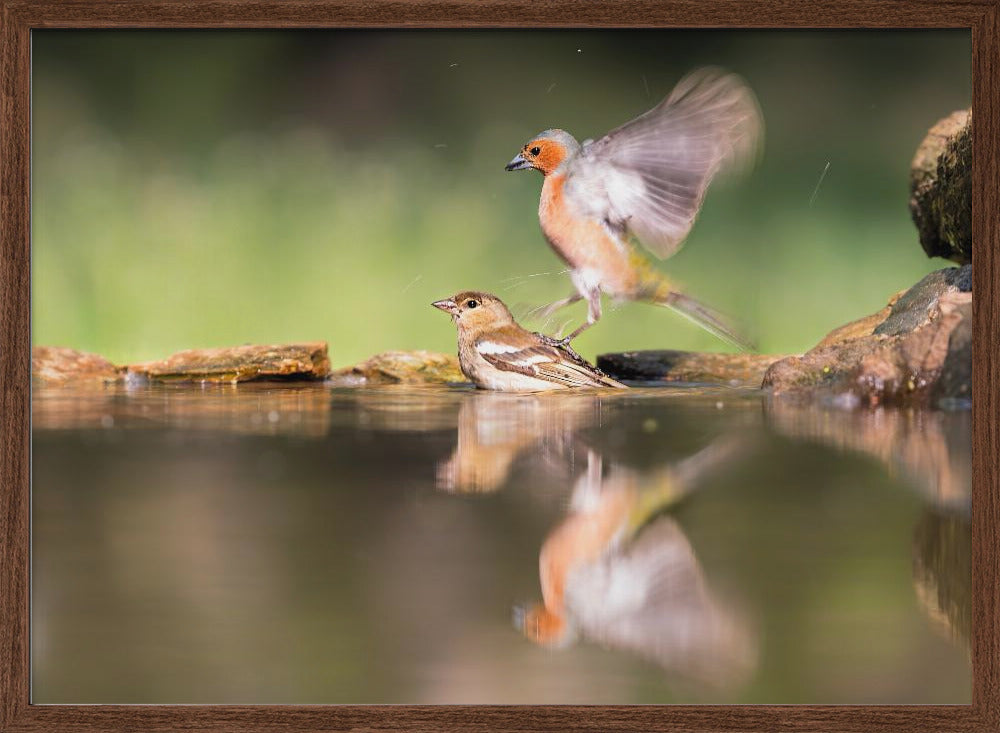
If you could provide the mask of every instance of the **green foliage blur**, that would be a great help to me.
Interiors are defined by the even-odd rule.
[[[118,363],[161,357],[183,348],[328,339],[334,365],[345,365],[387,348],[455,351],[454,327],[428,303],[463,289],[493,290],[519,313],[570,293],[570,282],[540,234],[537,218],[538,174],[504,172],[503,167],[532,133],[561,126],[582,139],[599,135],[656,104],[685,72],[712,63],[743,74],[758,95],[767,127],[764,160],[747,179],[714,186],[685,248],[662,266],[697,296],[749,324],[763,352],[793,352],[808,348],[832,328],[880,308],[892,294],[946,263],[925,258],[907,211],[909,163],[920,140],[935,120],[970,103],[970,35],[963,31],[834,32],[780,31],[433,31],[173,32],[44,30],[33,33],[33,342],[98,352]],[[725,350],[729,347],[668,311],[643,304],[606,307],[604,320],[575,342],[582,354],[648,348]],[[551,323],[525,323],[551,332],[586,312],[579,304]]]

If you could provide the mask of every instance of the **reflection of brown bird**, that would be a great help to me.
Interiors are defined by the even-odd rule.
[[[528,331],[517,324],[507,307],[495,296],[483,292],[465,291],[450,298],[434,302],[434,306],[451,314],[458,330],[459,361],[463,373],[480,388],[501,391],[541,391],[585,387],[607,387],[626,389],[624,385],[608,377],[585,361],[570,349],[542,335]]]
[[[633,236],[657,257],[669,257],[679,249],[698,214],[707,186],[718,171],[746,166],[757,153],[763,123],[753,94],[738,77],[712,69],[703,69],[686,76],[660,105],[594,141],[579,142],[563,129],[548,129],[529,140],[505,170],[535,169],[545,175],[538,212],[544,236],[560,258],[567,263],[575,291],[570,297],[552,304],[549,311],[584,298],[588,303],[588,320],[568,336],[567,342],[601,318],[601,292],[623,300],[644,300],[672,308],[734,345],[749,348],[721,315],[678,290],[629,243]]]
[[[602,394],[591,391],[547,395],[499,394],[475,392],[464,394],[458,417],[456,446],[449,458],[437,467],[437,488],[451,492],[489,492],[500,488],[506,480],[515,461],[524,454],[545,458],[558,456],[572,447],[574,434],[597,421],[600,414]]]
[[[719,685],[733,684],[749,672],[755,660],[755,643],[744,626],[729,612],[725,611],[705,586],[703,572],[684,533],[672,519],[661,515],[662,511],[686,494],[704,471],[732,457],[735,442],[717,443],[674,467],[645,475],[615,467],[604,477],[599,458],[590,454],[588,470],[574,488],[571,512],[548,536],[540,552],[539,567],[543,601],[521,613],[518,621],[526,637],[539,644],[560,647],[580,636],[604,645],[636,653],[681,676]]]

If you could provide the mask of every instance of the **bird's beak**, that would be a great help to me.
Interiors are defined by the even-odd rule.
[[[433,306],[439,309],[454,315],[456,315],[458,311],[458,306],[452,299],[444,299],[432,303]]]
[[[514,171],[527,169],[533,167],[530,162],[525,159],[522,154],[518,153],[505,167],[505,171]]]

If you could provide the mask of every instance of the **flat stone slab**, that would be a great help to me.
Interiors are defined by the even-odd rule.
[[[671,350],[646,350],[604,354],[597,357],[597,366],[615,379],[631,381],[652,381],[704,383],[759,387],[765,372],[770,365],[785,357],[780,355],[706,353]]]
[[[396,384],[444,384],[468,381],[461,371],[456,355],[418,350],[416,351],[391,351],[378,354],[358,364],[335,371],[328,379],[333,386],[350,386]]]
[[[126,379],[146,379],[164,381],[244,382],[254,380],[281,379],[324,379],[330,374],[330,367],[326,341],[279,345],[248,345],[226,348],[185,350],[161,360],[128,365]]]
[[[37,381],[51,383],[75,381],[87,381],[106,382],[118,380],[121,375],[120,369],[106,359],[98,355],[69,348],[61,347],[35,346],[32,350],[32,378]]]

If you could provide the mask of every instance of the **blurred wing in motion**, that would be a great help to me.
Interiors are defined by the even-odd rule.
[[[746,680],[756,665],[757,656],[756,641],[734,613],[723,609],[705,586],[702,570],[685,535],[674,520],[665,516],[647,526],[636,539],[621,551],[609,554],[600,561],[575,568],[568,579],[566,590],[566,606],[582,636],[610,648],[632,652],[650,660],[678,677],[719,688],[737,685]]]
[[[618,232],[635,236],[647,249],[663,259],[677,252],[692,227],[711,179],[719,172],[735,172],[752,166],[759,153],[764,128],[756,98],[740,77],[715,68],[704,68],[685,76],[661,104],[596,141],[586,142],[567,172],[565,193],[580,210]]]

